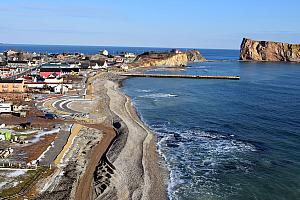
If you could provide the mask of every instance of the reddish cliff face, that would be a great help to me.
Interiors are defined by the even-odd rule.
[[[296,62],[300,62],[300,44],[291,44],[278,42],[264,41],[257,41],[245,38],[244,38],[241,45],[240,54],[240,60],[261,61],[279,61]]]

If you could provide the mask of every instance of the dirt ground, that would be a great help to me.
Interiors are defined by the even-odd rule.
[[[27,105],[29,106],[28,109],[26,116],[27,117],[21,117],[10,114],[0,114],[0,124],[13,125],[18,125],[22,124],[29,123],[31,127],[38,128],[49,128],[53,127],[53,125],[64,122],[62,121],[64,120],[56,119],[47,119],[44,117],[45,115],[46,114],[39,110],[38,110],[34,104],[36,102],[27,102],[23,104],[22,103],[22,102],[19,104],[23,105]]]

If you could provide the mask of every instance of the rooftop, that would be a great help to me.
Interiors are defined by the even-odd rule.
[[[0,83],[22,83],[23,81],[23,80],[9,79],[0,79]]]

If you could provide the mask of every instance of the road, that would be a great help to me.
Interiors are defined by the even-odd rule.
[[[28,73],[33,71],[34,70],[38,69],[42,66],[40,65],[38,66],[31,67],[30,69],[29,69],[18,74],[12,75],[14,76],[9,76],[8,78],[14,79],[21,76],[28,74]]]

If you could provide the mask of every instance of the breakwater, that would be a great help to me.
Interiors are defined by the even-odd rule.
[[[240,77],[238,76],[217,76],[199,75],[182,75],[164,74],[121,74],[121,76],[136,77],[143,77],[160,78],[181,78],[198,79],[221,79],[236,80],[240,80]]]

